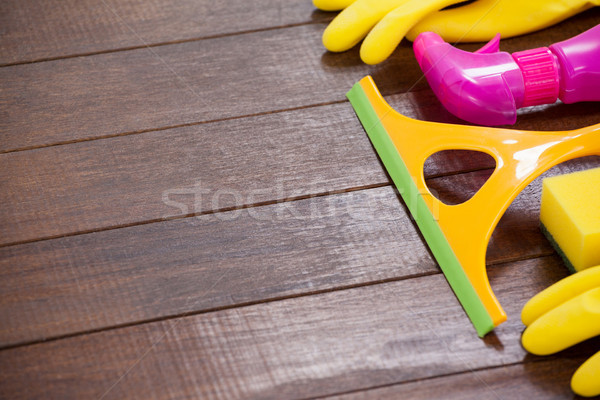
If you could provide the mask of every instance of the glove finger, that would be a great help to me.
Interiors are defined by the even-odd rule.
[[[569,300],[541,316],[528,326],[522,336],[522,343],[524,348],[531,353],[539,355],[548,355],[565,349],[575,344],[600,334],[600,287],[587,291]]]
[[[317,8],[324,11],[336,11],[341,10],[347,7],[351,4],[357,0],[313,0],[313,5]]]
[[[322,40],[324,45],[329,51],[340,52],[350,49],[366,36],[370,29],[390,11],[406,0],[358,0],[342,11],[329,25],[324,31]]]
[[[497,33],[501,33],[502,38],[506,38],[536,31],[551,26],[572,16],[593,7],[593,3],[587,0],[566,1],[562,0],[479,0],[467,5],[433,13],[428,16],[407,33],[407,37],[412,40],[421,33],[427,31],[433,31],[449,42],[461,41],[466,42],[487,41],[494,37]]]
[[[530,299],[523,308],[521,318],[524,325],[528,326],[541,316],[559,305],[576,296],[589,290],[600,286],[600,266],[589,268],[567,277],[547,288]]]
[[[425,16],[433,12],[449,5],[455,4],[463,0],[409,0],[404,3],[390,12],[381,19],[370,32],[367,36],[361,47],[361,59],[368,64],[376,64],[383,61],[388,58],[398,45],[409,29]]]
[[[577,394],[582,396],[589,397],[600,395],[600,352],[598,352],[580,366],[573,375],[571,382],[571,389]]]

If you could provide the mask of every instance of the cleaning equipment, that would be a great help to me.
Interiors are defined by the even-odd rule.
[[[600,4],[600,0],[480,0],[450,9],[438,11],[445,7],[463,2],[465,0],[313,0],[313,4],[318,8],[325,11],[343,10],[327,27],[323,35],[323,44],[328,51],[339,52],[348,50],[365,38],[360,50],[361,59],[368,64],[377,64],[387,59],[405,36],[412,40],[420,33],[426,31],[436,32],[448,41],[489,41],[498,32],[506,38],[531,32],[551,26],[578,13]]]
[[[576,272],[600,264],[600,167],[589,170],[547,178],[543,181],[540,216],[542,230],[556,249],[572,272]]]
[[[452,42],[481,42],[489,40],[497,33],[501,33],[503,38],[513,37],[543,29],[556,24],[579,13],[600,5],[600,0],[550,0],[546,1],[534,0],[519,1],[515,0],[492,0],[484,1],[478,0],[463,6],[439,11],[429,15],[407,34],[407,38],[412,41],[421,33],[429,31],[437,33],[446,40]]]
[[[541,132],[435,123],[415,120],[399,114],[388,105],[379,92],[371,77],[367,76],[354,85],[347,95],[369,137],[415,220],[448,281],[479,334],[483,336],[506,319],[506,315],[491,289],[485,267],[486,250],[491,235],[501,216],[518,193],[534,179],[549,168],[567,160],[588,155],[600,155],[600,124],[571,131]],[[453,149],[479,151],[492,155],[496,162],[496,169],[488,180],[472,198],[461,204],[449,206],[436,199],[426,186],[423,169],[426,159],[436,152]]]
[[[600,334],[600,265],[567,277],[534,296],[524,307],[522,311],[522,321],[527,327],[522,336],[522,345],[528,351],[537,355],[548,355],[565,349],[571,346]],[[600,352],[598,352],[580,366],[574,374],[571,383],[572,390],[579,395],[590,397],[600,395]]]
[[[416,39],[413,46],[416,58],[432,89],[445,108],[458,117],[467,121],[483,125],[515,124],[517,117],[517,108],[554,103],[559,97],[565,104],[583,101],[600,101],[600,24],[593,28],[575,37],[549,46],[513,53],[499,52],[499,35],[475,53],[460,50],[447,43],[437,34],[430,32],[421,33]]]

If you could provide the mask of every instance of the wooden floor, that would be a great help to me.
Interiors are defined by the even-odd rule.
[[[370,73],[392,106],[412,118],[459,123],[439,105],[420,73],[408,42],[403,42],[392,58],[377,67],[361,64],[357,49],[341,54],[327,54],[320,43],[322,32],[334,14],[315,11],[309,0],[202,1],[130,0],[2,0],[0,12],[0,399],[237,399],[328,398],[351,399],[524,399],[573,398],[568,383],[575,368],[600,347],[597,339],[547,358],[528,355],[520,346],[520,309],[531,296],[568,273],[537,227],[541,180],[534,181],[512,204],[493,235],[487,258],[490,281],[510,319],[482,340],[478,338],[393,187],[344,94],[357,80]],[[463,201],[483,183],[495,165],[485,156],[453,152],[434,155],[425,167],[428,184],[449,202]],[[521,113],[517,127],[538,130],[572,129],[600,122],[600,107],[590,104],[540,106]],[[600,10],[591,10],[547,30],[502,42],[503,50],[516,51],[560,41],[600,23]],[[559,165],[549,175],[599,166],[600,158],[592,157]]]

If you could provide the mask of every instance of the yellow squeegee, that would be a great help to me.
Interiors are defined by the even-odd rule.
[[[492,233],[499,220],[514,198],[534,179],[553,166],[571,159],[591,155],[600,155],[600,124],[571,131],[541,132],[446,124],[415,120],[402,115],[391,108],[380,94],[371,77],[367,76],[354,85],[347,95],[371,141],[411,213],[454,292],[481,337],[506,320],[506,316],[491,288],[487,276],[485,260],[487,246]],[[433,196],[425,183],[423,167],[428,156],[443,150],[469,150],[485,152],[496,160],[496,169],[488,180],[472,198],[459,205],[446,205]]]

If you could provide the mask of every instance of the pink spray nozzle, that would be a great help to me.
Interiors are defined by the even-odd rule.
[[[484,125],[515,124],[518,108],[536,105],[553,103],[559,98],[566,103],[600,100],[600,24],[593,28],[571,39],[545,47],[517,52],[511,54],[499,51],[499,35],[475,53],[463,51],[448,44],[438,35],[432,32],[424,32],[415,39],[413,47],[416,58],[436,96],[448,110],[458,117],[471,122]]]
[[[418,36],[414,42],[414,52],[418,62],[436,96],[448,110],[458,117],[471,122],[484,125],[493,125],[512,124],[516,121],[517,109],[523,106],[525,97],[524,80],[518,65],[509,53],[498,51],[499,35],[477,52],[473,53],[460,50],[443,41],[440,36],[432,32],[424,32]]]

